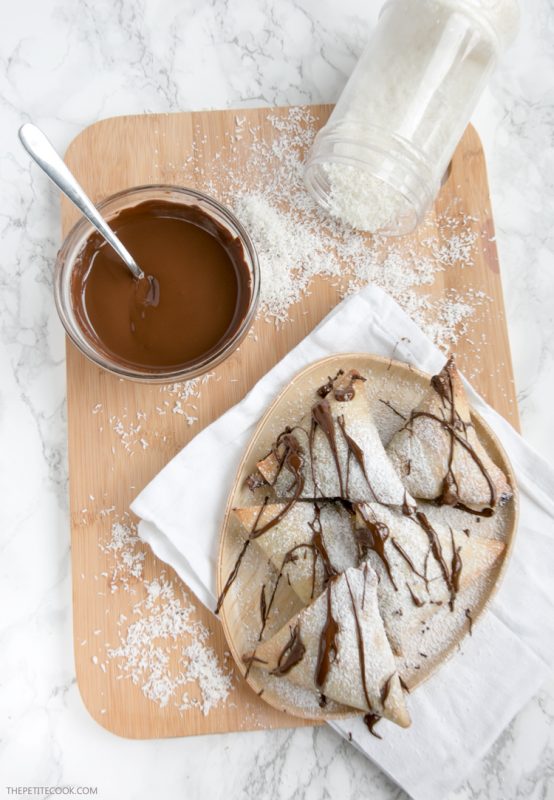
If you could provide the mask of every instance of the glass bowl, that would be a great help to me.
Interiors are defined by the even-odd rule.
[[[224,335],[218,344],[206,356],[202,356],[189,364],[165,368],[153,368],[124,364],[103,350],[81,323],[72,301],[72,274],[88,237],[95,231],[88,221],[82,219],[71,229],[58,254],[54,275],[55,301],[59,316],[68,336],[76,347],[94,363],[122,378],[151,383],[164,383],[177,382],[194,378],[219,364],[237,348],[248,331],[256,313],[260,288],[260,272],[256,251],[248,233],[231,211],[214,199],[197,190],[167,185],[144,185],[125,190],[106,198],[97,206],[108,222],[121,211],[147,201],[160,200],[182,205],[199,207],[240,242],[250,281],[250,297],[246,314],[239,326],[229,338]]]

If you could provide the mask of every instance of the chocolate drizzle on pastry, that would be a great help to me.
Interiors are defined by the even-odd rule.
[[[304,484],[304,477],[303,472],[304,460],[302,450],[297,439],[291,432],[287,430],[280,435],[277,441],[277,447],[282,445],[284,449],[281,459],[280,469],[285,469],[290,473],[293,478],[292,488],[294,488],[294,493],[277,515],[260,527],[256,524],[250,534],[250,539],[255,539],[262,535],[278,524],[286,515],[298,500],[303,490]]]
[[[378,488],[387,482],[369,444],[363,449],[355,440],[375,443],[362,424],[364,404],[336,409],[334,402],[347,403],[355,397],[357,381],[365,380],[356,370],[340,371],[319,388],[311,412],[298,426],[285,428],[264,460],[245,483],[253,491],[271,484],[280,504],[274,509],[266,509],[267,497],[250,530],[253,513],[244,514],[249,533],[219,599],[216,614],[237,574],[250,543],[277,526],[298,502],[299,515],[283,530],[283,540],[260,542],[277,569],[261,587],[259,599],[261,626],[256,647],[267,662],[253,654],[243,657],[247,672],[258,663],[276,677],[286,676],[304,660],[304,664],[288,678],[294,685],[311,687],[322,709],[330,700],[367,710],[363,718],[371,735],[381,738],[374,728],[383,716],[396,720],[396,705],[403,700],[396,676],[394,655],[405,660],[409,670],[421,667],[412,663],[411,646],[403,648],[403,636],[415,620],[425,626],[436,607],[447,603],[453,612],[462,579],[462,551],[468,576],[474,568],[471,544],[463,552],[458,533],[450,528],[450,548],[446,524],[434,528],[426,514],[418,510],[406,489],[400,512],[401,484],[391,503],[380,505],[368,475]],[[413,409],[408,419],[387,400],[378,400],[403,421],[401,427],[413,435],[416,419],[426,417],[442,427],[439,441],[445,444],[439,478],[428,497],[441,493],[432,503],[451,506],[479,516],[492,515],[502,489],[496,489],[482,453],[476,452],[467,433],[473,426],[456,409],[455,381],[447,369],[430,382],[440,401],[431,395],[431,411]],[[464,448],[485,478],[490,491],[489,507],[480,512],[466,507],[460,500],[466,485],[454,471],[456,447]],[[358,552],[358,567],[343,567],[355,560],[351,540],[334,558],[337,539],[329,538],[327,527],[335,522],[327,504],[357,515],[358,525],[352,525]],[[309,600],[321,603],[311,611],[305,607],[276,632],[263,633],[281,623],[281,595],[275,599],[283,577],[307,606],[311,572],[311,592]],[[373,649],[381,646],[372,626],[373,605],[378,601],[382,631],[391,659],[376,679]],[[349,494],[366,495],[365,482],[375,502],[351,502]],[[347,694],[341,686],[343,665],[349,669]],[[378,558],[377,576],[371,568],[376,556],[367,557],[372,550]],[[365,610],[368,572],[370,608]],[[352,641],[354,649],[340,652],[346,641]],[[313,520],[303,514],[306,507],[313,508]],[[472,621],[470,609],[465,610],[471,635]],[[406,682],[398,675],[402,691],[409,692]],[[304,538],[281,557],[285,547]],[[337,525],[336,537],[347,529]],[[448,452],[447,473],[441,477]],[[295,569],[299,571],[298,584],[295,588]],[[394,506],[381,515],[386,505]],[[408,460],[407,473],[413,468]]]
[[[214,614],[215,612],[216,616],[219,612],[226,596],[229,590],[236,579],[239,571],[240,565],[252,539],[249,538],[245,541],[232,570],[228,577],[224,587],[218,599]],[[266,497],[259,510],[254,526],[255,529],[267,504],[269,498]]]
[[[336,401],[345,402],[352,400],[355,395],[354,381],[367,381],[357,370],[353,369],[346,373],[342,370],[338,371],[334,378],[329,377],[327,382],[318,389],[317,394],[322,398],[326,398],[332,391]]]
[[[452,528],[450,528],[452,548],[451,573],[451,598],[450,602],[451,610],[453,610],[455,598],[460,588],[460,579],[463,565],[460,553],[461,549],[461,546],[456,546],[454,538],[454,534]]]
[[[394,407],[390,401],[379,398],[379,400],[378,401],[387,407],[397,416],[404,421],[406,421],[407,417],[400,412]]]
[[[414,592],[411,587],[407,582],[406,585],[412,599],[413,603],[416,607],[421,607],[426,603],[419,598],[417,596]]]
[[[338,643],[337,638],[339,631],[339,625],[333,616],[332,607],[332,581],[327,586],[326,592],[327,598],[327,612],[326,620],[321,632],[315,677],[315,684],[318,689],[323,689],[327,678],[332,661],[336,659],[338,652]]]
[[[472,636],[473,624],[473,620],[470,608],[466,608],[464,613],[468,621],[468,631],[470,636]]]
[[[343,573],[345,578],[351,601],[352,612],[354,617],[359,657],[359,662],[362,686],[365,699],[368,708],[371,710],[372,706],[367,685],[365,661],[365,652],[362,628],[359,617],[354,597],[347,574]]]
[[[377,520],[372,521],[367,514],[367,509],[362,505],[357,506],[357,508],[364,522],[364,528],[359,528],[355,531],[358,544],[360,560],[364,560],[370,550],[375,551],[379,557],[395,590],[398,588],[394,580],[390,564],[386,552],[385,545],[390,536],[390,532],[387,525]]]
[[[375,731],[375,727],[382,718],[382,716],[376,713],[371,712],[364,715],[363,720],[371,735],[373,735],[375,738],[382,739],[381,735]]]
[[[419,418],[428,418],[439,424],[449,434],[449,450],[447,471],[443,479],[441,494],[435,499],[439,505],[448,505],[474,515],[488,517],[492,515],[499,501],[495,484],[487,468],[469,440],[468,431],[472,426],[470,422],[464,421],[456,408],[455,395],[451,371],[454,367],[454,360],[452,355],[443,370],[431,378],[431,386],[441,399],[443,407],[448,418],[442,418],[429,411],[414,409],[403,428],[409,431],[413,435],[413,422]],[[460,498],[458,484],[453,468],[453,464],[456,444],[462,447],[469,455],[481,473],[487,483],[490,495],[488,507],[478,511],[467,506]]]
[[[218,599],[214,613],[217,615],[229,590],[237,577],[240,565],[250,543],[250,540],[246,540],[243,545],[238,557],[232,570],[228,577],[224,587]]]
[[[302,641],[300,633],[300,626],[297,624],[291,631],[291,636],[278,658],[277,666],[269,674],[279,676],[285,675],[295,666],[302,661],[305,653],[305,647]]]
[[[402,557],[406,562],[414,574],[422,579],[425,583],[428,590],[428,581],[427,577],[425,573],[423,574],[417,570],[411,558],[404,548],[395,539],[391,537],[391,543],[392,545]]]
[[[350,493],[349,491],[350,461],[352,455],[358,465],[371,492],[375,500],[378,500],[374,490],[367,474],[363,451],[360,447],[347,432],[344,417],[345,416],[341,415],[337,417],[337,423],[342,433],[348,451],[347,460],[346,491],[346,498],[348,498]]]
[[[453,552],[450,572],[446,563],[439,538],[436,532],[426,516],[423,512],[416,512],[415,518],[427,535],[429,539],[431,552],[441,570],[444,581],[446,584],[450,593],[449,609],[453,610],[456,596],[459,590],[459,584],[462,567],[462,562],[460,554],[460,548],[456,548],[452,530],[451,531]]]
[[[314,507],[314,518],[312,522],[308,524],[312,531],[312,539],[311,544],[313,551],[312,584],[311,598],[313,599],[315,594],[317,557],[321,560],[324,572],[324,586],[338,573],[331,561],[324,542],[322,525],[321,524],[321,513],[319,505],[315,502]]]
[[[327,440],[333,457],[337,472],[341,497],[346,497],[336,440],[334,423],[329,403],[327,399],[323,399],[312,407],[312,419],[309,438],[311,462],[312,476],[314,487],[318,489],[315,474],[315,461],[313,457],[313,450],[315,437],[317,429],[320,428]]]

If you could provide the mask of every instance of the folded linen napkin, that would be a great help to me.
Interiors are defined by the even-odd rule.
[[[444,800],[463,780],[523,705],[534,695],[554,664],[554,596],[551,577],[554,571],[554,470],[522,440],[518,433],[466,384],[472,405],[495,431],[510,458],[519,486],[521,502],[519,530],[508,570],[497,596],[459,652],[409,698],[413,724],[405,731],[384,720],[380,723],[382,741],[371,736],[359,718],[329,723],[342,736],[352,735],[353,744],[376,763],[415,800]],[[140,517],[139,534],[159,558],[172,566],[203,603],[213,610],[216,602],[215,571],[220,527],[225,505],[240,459],[262,413],[296,373],[312,362],[333,353],[361,351],[402,359],[432,374],[441,370],[445,357],[390,297],[377,287],[369,286],[336,307],[319,326],[256,384],[244,399],[196,436],[137,497],[131,508]]]

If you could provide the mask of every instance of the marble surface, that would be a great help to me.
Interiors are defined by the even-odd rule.
[[[163,741],[126,741],[105,732],[86,715],[75,681],[72,650],[66,442],[64,337],[53,305],[51,271],[59,240],[59,198],[29,161],[16,140],[17,127],[29,117],[44,128],[61,151],[85,125],[115,114],[332,101],[337,97],[376,18],[381,1],[343,0],[339,7],[331,0],[221,1],[157,0],[18,0],[3,14],[0,29],[0,287],[0,468],[2,491],[2,523],[0,532],[0,794],[5,797],[10,785],[97,785],[100,800],[158,797],[179,798],[361,798],[384,800],[406,797],[371,764],[328,729],[249,733]],[[522,425],[526,438],[549,459],[554,441],[554,417],[551,412],[554,381],[554,236],[551,229],[554,188],[554,7],[553,0],[525,0],[521,33],[473,116],[487,153]],[[554,678],[515,720],[452,798],[459,800],[507,800],[511,798],[554,798]]]

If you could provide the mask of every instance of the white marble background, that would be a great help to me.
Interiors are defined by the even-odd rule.
[[[381,5],[381,0],[259,0],[19,0],[0,3],[0,432],[1,527],[0,536],[0,796],[8,785],[80,784],[98,786],[99,800],[239,798],[326,798],[387,800],[404,797],[379,771],[328,729],[249,733],[162,741],[126,741],[105,732],[87,716],[75,682],[72,651],[66,444],[64,337],[53,305],[51,271],[59,240],[59,202],[56,193],[29,163],[16,138],[17,127],[29,117],[45,129],[61,152],[85,125],[115,114],[334,101],[344,84]],[[554,0],[523,0],[523,30],[479,106],[474,119],[486,148],[523,430],[529,441],[549,459],[554,445],[554,159]],[[554,678],[517,718],[453,798],[461,800],[508,800],[512,798],[554,799]]]

